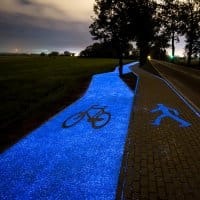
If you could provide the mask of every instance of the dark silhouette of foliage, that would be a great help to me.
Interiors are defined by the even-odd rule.
[[[179,36],[181,32],[180,15],[180,2],[177,0],[164,0],[159,4],[160,10],[160,17],[161,27],[160,31],[169,39],[167,40],[171,40],[172,53],[171,56],[171,61],[174,62],[175,54],[175,42],[178,41],[179,41]]]
[[[119,72],[121,76],[122,74],[123,60],[123,56],[126,50],[129,45],[129,41],[127,22],[127,16],[125,12],[126,11],[122,9],[126,6],[125,2],[121,1],[111,0],[95,0],[94,10],[96,17],[92,19],[94,21],[90,26],[90,32],[93,36],[93,39],[99,40],[105,42],[110,42],[115,49],[116,49],[117,55],[119,59]]]
[[[117,57],[117,53],[115,49],[114,49],[110,43],[94,43],[94,44],[87,47],[86,48],[86,49],[80,52],[80,56],[83,57],[88,57],[105,58],[115,58]]]
[[[196,56],[199,55],[200,57],[200,1],[198,0],[187,0],[187,1],[182,3],[181,8],[181,14],[182,32],[186,38],[186,44],[185,48],[187,53],[188,58],[187,63],[189,66],[191,63],[192,55]]]
[[[95,0],[94,11],[96,16],[93,18],[93,22],[90,26],[90,32],[93,36],[93,39],[111,43],[116,52],[119,59],[120,71],[119,71],[122,76],[122,60],[130,42],[135,41],[140,51],[140,65],[144,64],[150,51],[155,58],[162,59],[166,59],[166,50],[169,46],[169,42],[171,41],[172,52],[171,59],[173,63],[175,56],[175,42],[179,40],[179,35],[185,35],[186,39],[186,47],[188,58],[188,64],[190,64],[192,56],[198,56],[200,53],[200,0],[188,0],[184,1],[174,0],[163,0],[159,1],[149,0]],[[91,47],[87,49],[90,50]]]
[[[46,56],[46,55],[43,51],[42,53],[41,51],[40,56]]]
[[[113,46],[112,43],[108,42],[104,42],[102,43],[94,43],[94,44],[87,47],[86,48],[86,49],[80,52],[80,56],[83,57],[88,57],[105,58],[117,58],[118,55],[116,50]],[[124,57],[129,57],[129,52],[132,51],[133,48],[132,45],[128,45],[126,49],[125,48]]]
[[[127,5],[127,12],[129,20],[129,24],[128,24],[131,35],[130,39],[135,40],[138,48],[140,49],[140,65],[142,65],[146,62],[147,56],[149,53],[151,45],[152,47],[153,42],[155,39],[156,32],[159,25],[157,22],[156,15],[156,11],[157,5],[154,1],[150,0],[128,0]]]
[[[124,53],[126,50],[130,41],[136,41],[137,46],[140,50],[140,64],[143,65],[146,61],[148,53],[154,39],[156,23],[154,16],[156,11],[156,4],[154,1],[148,0],[96,0],[96,5],[95,3],[94,9],[96,17],[90,27],[90,31],[94,38],[99,40],[108,41],[112,43],[118,54],[120,68],[120,75],[122,75],[122,61]]]
[[[56,51],[52,51],[52,52],[48,54],[48,56],[53,57],[54,56],[58,56],[59,54],[60,53]]]
[[[64,56],[72,56],[72,53],[68,51],[64,51]]]
[[[167,56],[166,53],[166,48],[168,48],[170,46],[168,42],[169,40],[169,39],[168,35],[164,34],[160,33],[162,34],[157,33],[159,34],[156,34],[154,42],[150,50],[150,53],[151,57],[157,59],[161,60],[165,60]]]

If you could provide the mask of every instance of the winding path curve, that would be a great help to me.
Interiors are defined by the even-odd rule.
[[[112,72],[93,76],[91,83],[87,91],[83,97],[59,113],[19,142],[15,145],[0,155],[0,199],[82,199],[115,199],[118,179],[128,127],[130,115],[134,98],[134,94],[119,77],[116,70]],[[97,105],[101,107],[107,106],[104,111],[112,115],[106,125],[98,129],[92,127],[92,120],[87,120],[86,114],[80,122],[69,128],[63,128],[62,125],[67,118],[75,113],[89,109],[93,105]],[[129,67],[137,63],[132,63],[125,66],[125,72],[130,72]],[[93,110],[91,110],[90,116],[100,115]],[[99,122],[103,120],[100,116]]]

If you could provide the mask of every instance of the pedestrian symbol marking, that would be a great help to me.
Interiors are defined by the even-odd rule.
[[[103,127],[109,122],[111,118],[111,114],[110,113],[105,111],[105,108],[108,106],[103,106],[101,107],[97,105],[92,105],[91,107],[84,111],[82,111],[78,113],[74,114],[66,119],[63,123],[62,126],[64,128],[69,128],[75,125],[79,122],[86,116],[88,117],[87,121],[91,123],[93,128],[98,129]],[[94,113],[90,112],[92,111],[96,111]]]
[[[163,113],[155,119],[152,124],[156,126],[159,126],[161,122],[161,121],[163,118],[167,118],[167,117],[178,122],[180,127],[187,127],[191,126],[191,123],[190,123],[179,117],[179,113],[176,109],[172,108],[170,108],[162,104],[157,104],[157,107],[156,108],[151,110],[150,112],[152,113],[160,111]]]

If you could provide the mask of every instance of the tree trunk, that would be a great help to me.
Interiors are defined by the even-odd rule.
[[[148,49],[149,49],[147,44],[142,44],[140,48],[140,66],[144,65],[146,63],[148,54],[149,53]]]
[[[118,46],[118,50],[119,64],[119,76],[121,77],[123,74],[123,57],[122,48],[120,42],[119,42]]]
[[[190,66],[191,64],[191,58],[192,56],[190,51],[189,49],[188,56],[187,65]]]
[[[173,30],[172,35],[172,55],[171,62],[173,63],[174,62],[175,50],[175,41],[174,43],[175,39],[175,34]]]
[[[122,76],[123,74],[123,56],[121,52],[120,51],[119,60],[119,75]]]
[[[200,67],[200,52],[199,54],[199,69]]]
[[[191,36],[189,43],[188,52],[188,56],[187,65],[190,66],[191,65],[192,55],[193,39]]]
[[[189,37],[188,52],[188,56],[187,65],[190,66],[191,64],[192,56],[193,52],[194,34],[194,29],[195,31],[194,26],[194,18],[192,10],[191,13],[190,28],[191,28],[189,32],[188,39]]]

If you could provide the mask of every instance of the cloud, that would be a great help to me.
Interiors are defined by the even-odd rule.
[[[69,21],[67,22],[59,20],[53,19],[40,19],[38,22],[38,19],[34,17],[31,17],[20,14],[15,14],[5,15],[1,13],[0,16],[0,36],[1,34],[0,41],[1,44],[0,51],[2,51],[5,49],[8,51],[15,48],[24,49],[36,49],[40,48],[51,49],[66,48],[66,49],[74,47],[81,49],[86,48],[84,47],[92,42],[90,34],[88,29],[89,23],[87,22],[78,22]]]
[[[66,49],[71,48],[75,48],[80,50],[84,48],[88,45],[92,43],[91,37],[89,33],[89,25],[91,22],[90,16],[93,14],[93,6],[94,0],[85,0],[83,1],[75,0],[5,0],[1,0],[0,13],[0,41],[1,45],[0,47],[0,51],[10,51],[10,49],[18,48],[26,51],[26,49],[57,49],[61,48]]]
[[[13,14],[22,14],[26,16],[51,19],[62,20],[85,21],[90,21],[90,16],[93,15],[93,8],[94,0],[62,0],[9,0],[1,0],[1,2],[0,11],[1,11]]]

